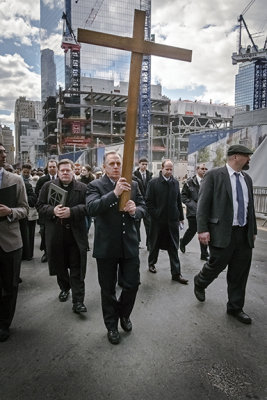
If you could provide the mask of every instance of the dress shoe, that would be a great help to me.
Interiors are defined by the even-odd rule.
[[[10,333],[9,335],[9,329],[7,328],[0,328],[0,342],[2,342],[6,341],[9,337]]]
[[[182,253],[185,253],[186,249],[186,248],[183,243],[181,238],[180,241],[180,249]]]
[[[154,265],[150,265],[149,267],[149,271],[152,273],[157,273],[157,271]]]
[[[46,253],[44,253],[41,258],[41,262],[43,263],[47,262],[48,258],[47,260],[47,256]]]
[[[112,329],[114,330],[108,330],[107,337],[108,335],[108,339],[111,344],[119,344],[120,340],[120,335],[117,329]]]
[[[74,304],[73,302],[73,306],[72,308],[73,312],[78,313],[88,312],[87,311],[87,309],[85,305],[81,302],[75,302]]]
[[[132,324],[129,318],[123,317],[120,318],[120,322],[122,329],[126,332],[130,332],[132,329]]]
[[[176,281],[182,284],[188,284],[188,280],[184,278],[183,278],[181,274],[176,274],[178,275],[173,275],[172,278],[172,280]]]
[[[243,310],[237,312],[232,310],[227,310],[227,313],[235,318],[241,322],[245,324],[251,324],[252,320],[247,314],[243,312]]]
[[[204,288],[200,288],[196,283],[196,275],[194,278],[194,293],[196,297],[200,302],[204,302],[205,300],[205,290]]]
[[[209,259],[209,256],[201,255],[200,259],[206,261],[210,260]]]
[[[60,302],[66,302],[68,298],[69,294],[69,291],[66,291],[62,290],[59,295],[58,297]]]

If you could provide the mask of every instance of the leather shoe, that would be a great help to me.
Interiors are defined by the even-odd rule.
[[[157,273],[157,271],[154,265],[150,265],[149,267],[149,271],[152,273]]]
[[[252,320],[247,314],[242,311],[244,310],[242,310],[238,312],[231,310],[227,310],[227,313],[235,318],[241,322],[245,324],[251,324]]]
[[[176,274],[178,275],[173,275],[172,278],[172,280],[176,281],[182,284],[188,284],[188,280],[184,278],[183,278],[181,274]]]
[[[111,344],[119,344],[120,340],[120,335],[117,329],[112,329],[114,330],[108,330],[107,337],[108,335],[108,339]]]
[[[9,337],[10,333],[9,335],[9,329],[7,328],[0,328],[0,342],[2,342],[6,341]]]
[[[68,301],[67,300],[69,295],[69,291],[66,291],[62,290],[59,295],[58,298],[59,296],[59,301],[62,302]]]
[[[120,318],[120,323],[122,328],[125,332],[129,332],[132,331],[132,324],[129,318],[123,317]]]
[[[73,306],[72,308],[73,312],[78,313],[88,312],[87,311],[87,309],[85,305],[81,302],[75,302],[74,304],[73,302]]]
[[[210,260],[209,259],[209,256],[201,255],[200,259],[206,261]]]
[[[196,283],[196,278],[197,278],[195,275],[194,280],[194,293],[196,297],[200,302],[204,302],[205,300],[205,290],[204,288],[200,288]]]
[[[43,263],[47,262],[48,258],[47,260],[47,255],[48,254],[44,253],[41,258],[41,262]]]
[[[185,253],[186,249],[186,248],[183,243],[181,238],[180,241],[180,249],[182,253]]]

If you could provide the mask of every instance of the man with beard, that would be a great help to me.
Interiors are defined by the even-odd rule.
[[[155,265],[158,258],[159,250],[163,249],[168,251],[170,261],[172,280],[176,281],[182,284],[187,284],[188,280],[182,277],[180,263],[178,255],[179,239],[179,225],[184,219],[183,211],[178,180],[173,177],[173,164],[171,160],[164,160],[162,163],[162,169],[158,178],[154,178],[149,183],[146,198],[146,203],[151,219],[151,225],[149,241],[150,245],[149,257],[148,258],[149,270],[152,274],[157,272]]]
[[[243,310],[245,298],[245,290],[251,263],[252,251],[257,230],[253,199],[252,179],[241,170],[248,170],[250,157],[253,152],[243,145],[233,145],[228,148],[226,166],[212,169],[206,173],[200,188],[197,212],[198,237],[202,244],[209,244],[210,258],[204,265],[201,271],[194,278],[195,285],[194,290],[195,295],[200,302],[205,301],[205,289],[228,265],[227,278],[228,294],[227,313],[246,325],[251,323],[251,319]]]

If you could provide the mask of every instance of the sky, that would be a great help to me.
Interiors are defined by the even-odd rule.
[[[237,50],[238,26],[237,18],[244,11],[248,4],[252,3],[244,17],[251,34],[259,48],[263,47],[267,33],[267,14],[265,0],[204,0],[152,0],[151,33],[155,35],[155,42],[193,50],[192,63],[152,57],[152,83],[160,83],[163,89],[163,93],[172,99],[194,100],[224,104],[234,105],[234,96],[235,76],[238,71],[238,66],[232,65],[231,54]],[[0,124],[13,127],[14,121],[14,109],[15,101],[20,95],[32,100],[40,100],[40,70],[39,25],[40,9],[38,0],[0,0],[0,21],[1,25],[0,42]],[[245,48],[250,43],[245,30],[242,35],[242,44]],[[57,3],[63,0],[45,0],[47,4]]]

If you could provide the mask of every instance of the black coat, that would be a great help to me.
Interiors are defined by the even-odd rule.
[[[146,170],[146,179],[144,183],[142,175],[140,172],[139,167],[138,169],[134,171],[134,175],[139,179],[138,184],[139,182],[139,186],[141,193],[145,199],[145,197],[146,193],[148,184],[151,179],[152,179],[152,175],[153,175],[150,171]]]
[[[51,275],[56,275],[59,268],[64,268],[62,255],[64,252],[64,248],[62,238],[62,227],[60,219],[54,215],[54,207],[48,203],[48,196],[49,186],[52,181],[43,184],[36,207],[45,224],[45,237],[48,256],[49,271]],[[85,216],[87,215],[85,203],[86,189],[86,185],[73,179],[71,188],[67,195],[66,206],[70,208],[71,215],[67,222],[70,224],[74,239],[79,249],[80,253],[81,279],[83,280],[86,272],[87,252],[88,241],[87,234]],[[57,179],[52,182],[56,185],[60,187],[60,181]]]
[[[226,166],[219,168],[214,168],[206,173],[200,188],[197,212],[197,224],[198,232],[210,232],[210,244],[215,247],[224,248],[230,244],[233,219],[233,210],[232,189],[229,174]],[[248,203],[248,228],[247,232],[249,245],[252,249],[254,246],[254,236],[257,232],[257,229],[254,206],[252,181],[249,175],[243,172],[248,189],[249,202]]]
[[[132,181],[131,199],[136,203],[136,212],[135,217],[130,216],[128,212],[119,212],[119,200],[114,193],[114,186],[108,177],[105,175],[101,178],[95,180],[88,184],[87,191],[86,202],[88,214],[94,218],[95,226],[93,257],[98,258],[128,258],[137,257],[139,253],[139,244],[135,222],[135,219],[141,219],[145,215],[146,209],[144,200],[139,190],[137,182]]]
[[[196,174],[194,177],[188,179],[184,184],[181,193],[181,197],[182,201],[186,206],[186,213],[187,217],[195,217],[196,215],[197,209],[197,205],[199,193],[199,189],[200,187],[197,178]]]
[[[171,177],[169,181],[166,181],[161,174],[159,177],[151,180],[148,185],[146,200],[146,204],[151,217],[150,240],[151,248],[158,247],[166,250],[166,242],[165,237],[172,241],[172,243],[178,250],[179,244],[179,223],[184,220],[183,210],[180,193],[179,182],[175,178]]]

